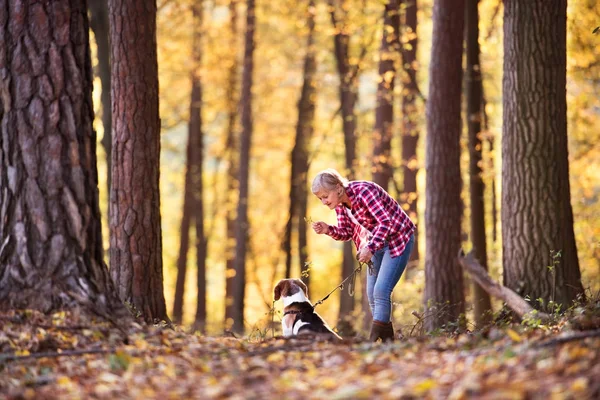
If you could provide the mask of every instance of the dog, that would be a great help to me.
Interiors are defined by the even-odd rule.
[[[282,299],[284,307],[284,312],[282,320],[282,329],[284,338],[302,334],[313,334],[337,340],[343,339],[330,328],[327,324],[314,310],[314,308],[308,298],[308,287],[299,279],[283,279],[278,282],[274,289],[274,301]]]

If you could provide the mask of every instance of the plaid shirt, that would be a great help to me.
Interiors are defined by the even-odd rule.
[[[352,206],[350,210],[340,203],[335,209],[337,216],[337,226],[330,226],[328,235],[336,240],[346,241],[352,239],[359,250],[365,244],[361,242],[361,231],[364,226],[370,233],[370,237],[366,245],[373,254],[384,247],[386,240],[389,245],[391,256],[396,257],[402,255],[407,244],[416,228],[414,224],[396,201],[381,187],[375,183],[366,181],[352,181],[344,188],[351,202]],[[355,224],[347,214],[348,210],[351,211],[353,216],[361,226]]]

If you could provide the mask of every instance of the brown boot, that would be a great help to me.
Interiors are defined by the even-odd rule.
[[[370,333],[369,339],[371,342],[375,342],[380,339],[384,342],[389,341],[394,341],[394,330],[391,322],[384,323],[384,322],[373,320]]]

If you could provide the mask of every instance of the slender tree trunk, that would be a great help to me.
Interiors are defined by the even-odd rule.
[[[187,257],[189,250],[189,237],[193,214],[193,197],[191,177],[191,172],[193,168],[193,160],[192,150],[194,147],[191,125],[188,130],[188,139],[186,157],[186,168],[184,186],[184,196],[182,218],[180,228],[180,244],[177,262],[177,272],[173,311],[172,314],[173,321],[178,324],[181,324],[183,319],[183,309],[185,289],[185,284],[187,272]],[[193,92],[189,103],[193,104]]]
[[[502,185],[502,208],[503,276],[505,286],[534,301],[553,302],[567,306],[579,295],[583,294],[573,228],[573,219],[570,197],[566,109],[566,0],[549,1],[537,0],[506,0],[505,5],[504,21],[503,134],[502,148],[503,164]]]
[[[238,186],[239,162],[238,154],[239,146],[236,130],[237,110],[238,103],[236,94],[237,90],[238,68],[237,47],[237,22],[238,18],[237,9],[237,0],[231,0],[229,4],[230,20],[230,25],[231,33],[229,47],[234,55],[229,71],[227,91],[228,119],[226,145],[228,152],[227,186],[226,193],[227,198],[226,203],[226,242],[225,247],[226,265],[225,312],[224,329],[230,329],[233,324],[234,312],[233,305],[235,268],[234,264],[235,258],[235,242],[236,198],[235,193]]]
[[[462,184],[460,170],[460,138],[462,62],[462,49],[464,29],[464,0],[435,0],[433,11],[433,39],[431,55],[429,92],[426,110],[428,132],[426,144],[426,209],[425,213],[426,243],[425,272],[426,276],[425,299],[425,307],[431,314],[426,323],[426,329],[430,330],[438,328],[449,322],[455,322],[464,311],[463,274],[456,255],[461,245],[461,227],[462,205],[460,196]]]
[[[108,8],[107,0],[89,0],[88,5],[90,13],[90,25],[93,30],[97,47],[98,63],[98,75],[101,81],[101,102],[102,124],[104,133],[101,142],[106,154],[107,171],[107,185],[108,193],[110,193],[111,175],[111,149],[112,141],[111,134],[112,130],[111,97],[110,52]]]
[[[375,112],[375,123],[373,135],[373,180],[387,191],[389,181],[392,176],[391,148],[394,114],[394,88],[396,73],[395,64],[399,48],[399,28],[400,20],[398,0],[388,0],[384,8],[383,18],[384,22],[380,48],[378,73],[377,104]]]
[[[314,127],[316,88],[315,78],[316,70],[316,62],[314,45],[315,11],[315,5],[313,0],[309,0],[307,10],[307,22],[308,32],[303,74],[304,79],[298,106],[298,119],[296,130],[295,144],[291,156],[290,215],[286,229],[284,245],[288,250],[286,254],[286,277],[290,277],[291,271],[291,243],[293,226],[296,225],[298,230],[298,255],[302,280],[310,288],[310,276],[307,269],[307,245],[306,220],[308,198],[307,183],[308,163],[308,147],[313,134]]]
[[[239,197],[237,213],[235,271],[233,307],[234,315],[232,328],[234,332],[243,333],[244,329],[244,303],[246,279],[245,263],[246,259],[249,224],[248,215],[249,175],[251,143],[253,130],[252,111],[253,59],[255,44],[254,40],[255,26],[255,0],[247,0],[247,8],[245,42],[241,98],[240,100],[242,132],[240,150],[239,187]]]
[[[93,128],[92,77],[87,9],[85,1],[56,0],[51,3],[20,0],[0,0],[0,126],[0,310],[30,308],[47,312],[84,303],[103,310],[123,320],[130,317],[118,298],[103,258],[96,157],[96,136]]]
[[[482,151],[481,122],[483,118],[482,101],[482,77],[479,56],[479,15],[478,8],[479,0],[466,0],[466,46],[467,60],[466,83],[467,113],[467,124],[468,128],[470,161],[469,166],[470,186],[471,222],[471,238],[475,258],[479,261],[482,267],[487,271],[487,248],[485,224],[485,204],[484,200],[485,186],[482,175]],[[473,298],[476,326],[480,328],[492,321],[492,313],[490,295],[478,284],[473,281]]]
[[[417,28],[417,0],[401,0],[401,7],[404,11],[404,18],[401,51],[403,70],[403,86],[401,107],[402,117],[402,158],[403,180],[403,192],[400,196],[400,203],[405,209],[411,220],[418,225],[417,199],[418,201],[417,182],[418,163],[417,156],[417,148],[419,136],[418,125],[419,113],[416,102],[419,91],[416,78],[417,62],[417,47],[418,43]],[[415,240],[411,254],[410,260],[415,261],[419,259],[417,234],[415,234]]]
[[[120,298],[137,309],[146,321],[168,320],[163,291],[162,252],[159,185],[160,127],[158,101],[158,73],[156,39],[156,3],[140,0],[109,0],[109,7],[111,47],[113,108],[112,179],[110,202],[110,232],[111,242],[110,259],[111,275],[116,284]]]
[[[192,92],[190,112],[190,136],[195,136],[193,155],[192,184],[194,219],[196,230],[196,254],[197,276],[197,297],[196,312],[194,322],[194,330],[204,332],[206,324],[207,313],[206,296],[206,239],[204,231],[203,172],[203,164],[204,144],[202,118],[203,92],[203,83],[201,74],[202,62],[203,0],[196,0],[192,6],[194,32],[192,40],[192,57],[194,69],[192,73]]]
[[[337,69],[340,82],[339,90],[344,138],[345,152],[345,162],[348,179],[354,179],[354,164],[356,157],[356,116],[354,111],[357,100],[357,75],[349,63],[349,44],[350,38],[344,26],[346,22],[348,6],[347,0],[328,0],[331,21],[335,30],[334,41],[334,49]],[[351,242],[344,243],[342,270],[342,279],[352,273],[355,263]],[[348,319],[354,309],[354,298],[350,296],[345,291],[340,294],[340,303],[339,320]],[[338,19],[337,12],[342,13],[342,18]]]

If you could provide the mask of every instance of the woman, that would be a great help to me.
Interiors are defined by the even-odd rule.
[[[325,234],[339,241],[353,240],[358,250],[357,259],[362,263],[373,262],[372,273],[367,274],[367,294],[373,317],[373,321],[369,339],[376,342],[379,338],[383,341],[394,340],[394,332],[391,320],[391,298],[392,290],[398,282],[407,264],[414,242],[415,225],[401,207],[385,190],[375,183],[367,181],[346,181],[335,169],[326,169],[315,176],[312,185],[312,192],[320,199],[323,204],[336,211],[337,219],[337,226],[331,226],[321,221],[315,222],[311,225],[317,234]]]

